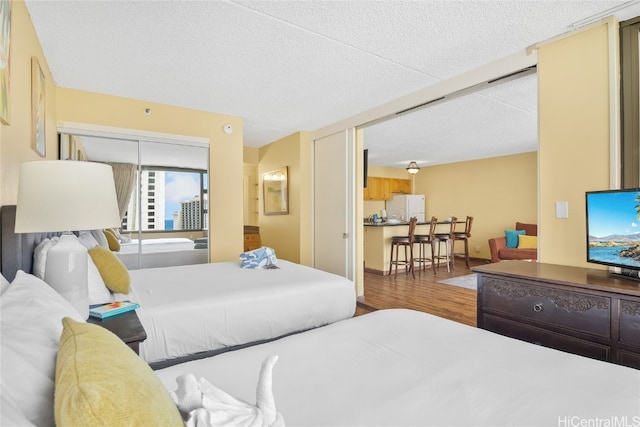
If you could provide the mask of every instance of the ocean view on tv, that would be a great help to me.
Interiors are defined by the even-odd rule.
[[[636,189],[586,193],[588,245],[587,261],[597,263],[623,267],[640,268],[640,192]]]

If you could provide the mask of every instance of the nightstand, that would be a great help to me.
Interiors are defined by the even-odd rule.
[[[87,322],[101,326],[115,334],[137,354],[139,354],[139,344],[147,338],[146,332],[139,319],[135,310],[117,315],[104,319],[100,319],[92,317],[88,318]]]

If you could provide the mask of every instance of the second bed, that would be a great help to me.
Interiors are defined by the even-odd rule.
[[[223,262],[130,271],[132,289],[128,295],[116,295],[116,299],[128,299],[141,304],[137,312],[148,338],[140,346],[140,356],[155,368],[168,365],[195,355],[204,355],[267,340],[329,324],[353,316],[356,304],[355,289],[353,282],[341,276],[279,259],[276,269],[242,269],[236,262]]]

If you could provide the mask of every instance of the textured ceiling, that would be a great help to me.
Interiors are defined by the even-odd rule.
[[[71,88],[244,117],[244,145],[258,147],[302,129],[310,132],[527,48],[526,47],[577,27],[599,13],[616,14],[621,20],[640,15],[639,1],[514,1],[85,1],[47,1],[25,0],[56,85]],[[373,164],[398,166],[411,159],[435,164],[536,150],[536,83],[534,75],[447,102],[365,129],[365,142]]]

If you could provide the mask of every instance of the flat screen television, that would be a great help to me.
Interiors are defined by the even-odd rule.
[[[640,188],[626,189],[586,192],[587,258],[587,262],[607,265],[620,268],[622,275],[637,278],[640,271]]]

